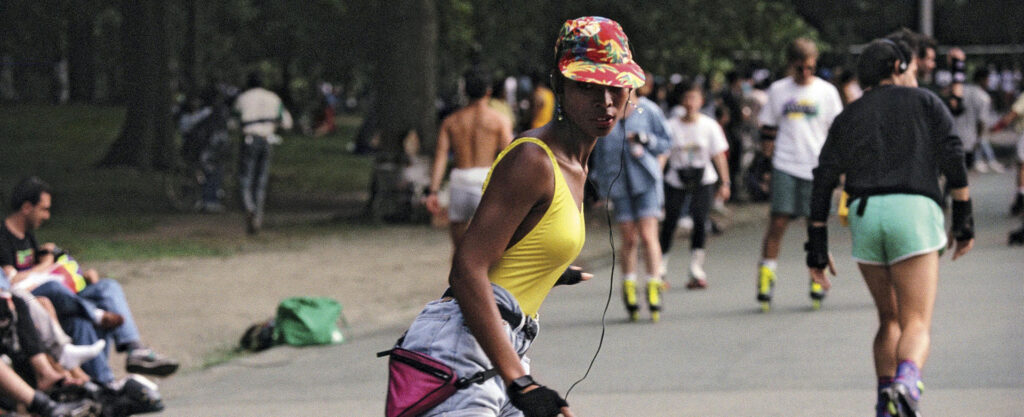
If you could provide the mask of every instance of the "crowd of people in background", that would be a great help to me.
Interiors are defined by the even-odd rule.
[[[772,182],[772,157],[761,148],[764,141],[760,112],[769,100],[769,85],[790,75],[791,67],[778,72],[750,62],[737,62],[733,70],[703,74],[652,74],[645,100],[655,105],[668,121],[685,117],[683,101],[688,90],[699,89],[704,97],[699,112],[715,120],[722,129],[728,146],[724,154],[727,164],[729,195],[726,199],[716,189],[711,204],[713,211],[724,211],[724,204],[769,201]],[[1021,64],[1011,62],[984,62],[985,57],[968,57],[958,48],[941,49],[930,37],[921,43],[921,65],[916,72],[921,86],[946,97],[958,97],[960,108],[955,113],[958,131],[966,150],[968,168],[978,173],[1003,173],[1011,166],[1022,166],[1005,155],[1005,147],[993,146],[992,137],[1010,126],[1020,132],[1022,123],[1013,116],[1022,114],[1012,108],[1022,89]],[[196,203],[198,211],[216,213],[224,211],[224,166],[231,155],[229,127],[249,123],[237,118],[236,98],[243,92],[227,83],[216,83],[191,97],[184,97],[177,113],[184,141],[183,154],[201,166],[204,180],[201,201]],[[546,124],[554,116],[553,94],[544,75],[539,72],[528,75],[495,77],[488,90],[487,104],[503,116],[514,134]],[[315,84],[315,105],[305,105],[295,123],[305,135],[320,137],[337,131],[335,117],[341,113],[365,109],[365,118],[349,149],[358,154],[373,153],[379,145],[377,122],[372,97],[361,100],[326,81]],[[248,184],[240,194],[248,214],[246,227],[252,234],[259,230],[263,217],[261,198],[265,198],[265,181],[261,155],[268,155],[271,147],[247,146],[250,163],[239,162],[239,181]],[[844,106],[864,94],[848,58],[846,65],[815,66],[810,72],[820,81],[834,86]],[[438,121],[471,102],[464,79],[458,83],[458,91],[444,94],[437,101]],[[1024,177],[1018,168],[1017,190],[1011,196],[1014,216],[1024,211]],[[695,224],[689,209],[691,197],[687,196],[682,204],[679,225],[685,231],[694,230]],[[424,178],[417,196],[441,187]],[[275,118],[275,130],[291,119],[286,110]],[[712,221],[706,225],[713,232],[720,232],[719,222]],[[1017,160],[1024,158],[1023,144],[1015,151]],[[595,190],[590,186],[589,200],[594,202]],[[664,170],[667,155],[663,155],[659,165]],[[695,266],[693,275],[701,278],[700,268]],[[273,143],[277,135],[264,135]],[[1000,140],[997,145],[1007,145],[1007,140]],[[255,152],[255,148],[266,149],[265,153]],[[495,70],[486,75],[491,79]]]

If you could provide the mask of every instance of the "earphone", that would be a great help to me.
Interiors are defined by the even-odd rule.
[[[886,38],[882,38],[881,41],[886,44],[890,45],[895,51],[897,59],[900,61],[897,74],[902,74],[908,69],[909,61],[897,43],[890,39]]]

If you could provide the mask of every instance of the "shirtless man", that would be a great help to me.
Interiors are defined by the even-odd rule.
[[[466,91],[471,103],[443,119],[439,132],[429,191],[424,204],[436,216],[443,214],[436,195],[444,178],[450,150],[454,155],[454,166],[450,175],[450,193],[448,214],[453,245],[460,240],[481,198],[483,185],[488,172],[498,153],[510,143],[512,138],[512,125],[502,114],[487,105],[490,94],[490,76],[478,69],[472,69],[465,75]]]

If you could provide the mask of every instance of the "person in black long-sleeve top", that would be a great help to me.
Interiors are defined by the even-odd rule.
[[[864,50],[857,64],[858,76],[866,91],[863,97],[849,105],[834,121],[820,155],[818,167],[814,170],[807,261],[813,279],[827,288],[831,285],[824,271],[826,267],[835,272],[827,247],[826,221],[829,213],[832,191],[842,175],[846,176],[844,190],[850,194],[850,226],[853,239],[853,254],[878,309],[880,324],[873,345],[876,373],[879,379],[877,416],[916,416],[921,393],[920,370],[928,356],[930,327],[938,277],[938,260],[942,249],[955,245],[954,260],[968,252],[973,245],[973,222],[961,142],[952,130],[952,115],[938,96],[911,83],[915,62],[907,45],[889,40],[876,40]],[[942,196],[938,178],[940,173],[945,176],[953,197],[952,230],[948,238],[943,225]]]

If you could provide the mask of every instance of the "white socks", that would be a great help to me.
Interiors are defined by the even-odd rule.
[[[775,259],[762,259],[761,263],[760,261],[760,266],[764,266],[773,271],[777,270],[777,260]]]
[[[691,251],[689,272],[691,277],[700,280],[706,280],[706,274],[703,268],[706,253],[704,249],[695,249]]]
[[[99,355],[106,347],[106,341],[101,339],[90,345],[80,345],[66,344],[63,348],[58,361],[61,366],[66,369],[73,369],[78,367],[83,363],[92,359]]]

